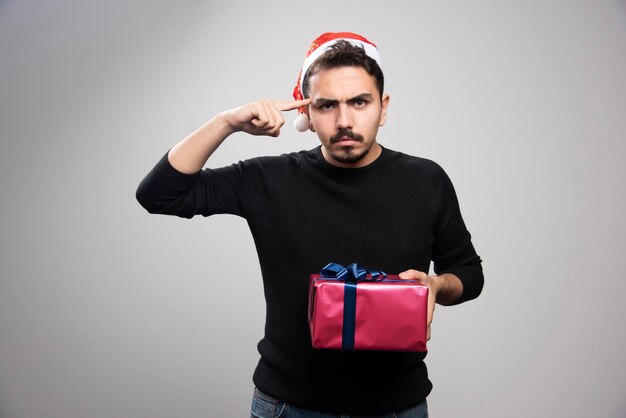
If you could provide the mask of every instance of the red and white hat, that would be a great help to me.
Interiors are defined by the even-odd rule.
[[[328,32],[321,35],[313,41],[307,51],[304,63],[298,77],[293,93],[294,100],[304,100],[302,89],[302,78],[313,63],[318,58],[331,46],[341,40],[347,41],[355,45],[363,47],[366,54],[377,62],[382,69],[380,54],[375,44],[374,44],[361,35],[349,32]],[[297,131],[304,132],[309,128],[309,122],[305,112],[305,107],[298,108],[298,115],[294,121],[294,125]]]

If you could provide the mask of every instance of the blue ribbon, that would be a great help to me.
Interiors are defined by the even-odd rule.
[[[383,281],[386,276],[385,272],[374,270],[369,270],[354,263],[346,267],[336,263],[330,263],[320,270],[320,278],[327,280],[335,280],[345,282],[344,295],[344,308],[342,334],[342,349],[350,350],[354,349],[356,306],[356,287],[358,282],[369,281]]]
[[[369,270],[355,263],[350,264],[347,268],[337,263],[330,263],[320,270],[320,277],[329,280],[335,280],[353,283],[364,281],[382,281],[386,276],[386,272],[374,270]]]

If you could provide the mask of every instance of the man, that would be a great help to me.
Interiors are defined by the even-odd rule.
[[[259,101],[224,111],[174,146],[142,181],[136,196],[147,211],[184,217],[229,213],[246,218],[254,238],[262,271],[267,308],[265,335],[258,346],[261,357],[253,378],[256,387],[252,405],[252,417],[332,417],[340,416],[427,417],[426,398],[432,388],[424,362],[425,353],[405,352],[324,350],[312,349],[307,323],[308,276],[332,261],[346,265],[354,261],[364,266],[400,274],[401,279],[415,279],[429,287],[429,333],[435,304],[457,304],[479,296],[483,285],[482,266],[461,216],[453,186],[443,170],[433,162],[386,149],[377,142],[377,129],[385,123],[390,97],[383,92],[384,83],[377,47],[366,39],[351,33],[324,34],[313,42],[293,95],[298,99],[292,102]],[[296,125],[316,132],[322,144],[318,148],[275,157],[254,158],[224,168],[201,170],[209,157],[230,134],[241,131],[254,135],[278,136],[284,121],[281,112],[299,109],[302,114]],[[437,276],[427,275],[431,259]]]

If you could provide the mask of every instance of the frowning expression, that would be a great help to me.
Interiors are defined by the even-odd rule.
[[[378,128],[385,123],[389,96],[385,94],[381,99],[374,77],[370,75],[361,67],[339,67],[319,71],[309,79],[309,95],[311,102],[309,109],[310,127],[318,136],[322,144],[322,152],[326,160],[333,165],[356,168],[370,164],[380,155],[381,149],[376,139]]]

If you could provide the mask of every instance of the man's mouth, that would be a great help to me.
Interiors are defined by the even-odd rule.
[[[336,144],[340,146],[350,146],[363,141],[363,137],[360,135],[348,130],[342,130],[335,135],[330,138],[331,144]]]
[[[342,146],[348,146],[356,144],[359,141],[354,140],[353,138],[348,136],[343,136],[345,137],[341,137],[335,144]]]

